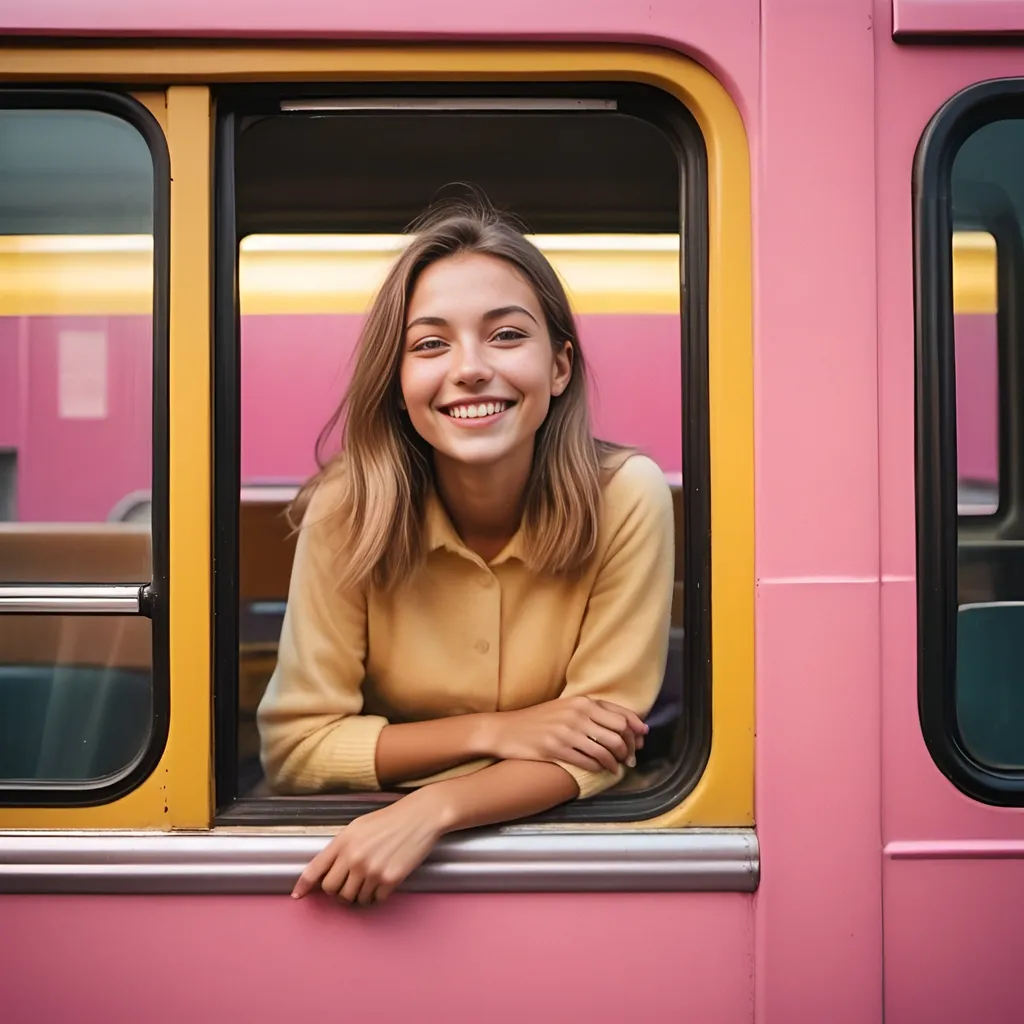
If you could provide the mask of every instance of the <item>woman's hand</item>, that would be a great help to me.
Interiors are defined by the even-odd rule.
[[[643,746],[643,738],[649,729],[632,711],[610,702],[579,696],[566,699],[557,699],[520,710],[493,713],[487,717],[487,737],[485,745],[489,754],[503,760],[562,761],[590,771],[617,770],[619,763],[635,767],[635,751]]]
[[[383,902],[402,881],[423,861],[446,830],[441,807],[431,797],[430,786],[409,794],[388,806],[361,816],[345,827],[307,866],[300,876],[292,893],[293,898],[303,898],[319,884],[323,891],[347,902],[364,905]]]

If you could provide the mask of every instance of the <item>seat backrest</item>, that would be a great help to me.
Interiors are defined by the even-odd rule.
[[[997,602],[960,606],[957,619],[957,712],[962,740],[968,751],[981,762],[999,768],[1018,769],[1024,765],[1024,602]]]

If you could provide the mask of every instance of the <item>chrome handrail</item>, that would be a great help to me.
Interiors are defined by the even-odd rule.
[[[127,584],[0,584],[0,614],[121,615],[145,614],[148,604],[144,593],[149,585],[144,583]]]

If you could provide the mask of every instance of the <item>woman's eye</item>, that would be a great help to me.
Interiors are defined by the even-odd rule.
[[[504,328],[495,333],[492,340],[499,341],[508,341],[508,342],[520,340],[526,336],[522,331],[512,328]]]
[[[420,341],[415,344],[412,349],[413,352],[437,350],[445,344],[443,340],[438,338],[428,338]]]

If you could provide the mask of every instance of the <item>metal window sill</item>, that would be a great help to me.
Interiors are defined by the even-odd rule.
[[[409,892],[476,892],[717,891],[754,892],[759,880],[759,848],[753,829],[630,830],[589,828],[554,830],[509,827],[447,837],[402,887]],[[330,832],[258,832],[220,829],[202,833],[98,832],[0,832],[0,892],[30,893],[287,894],[305,864],[324,844]]]

